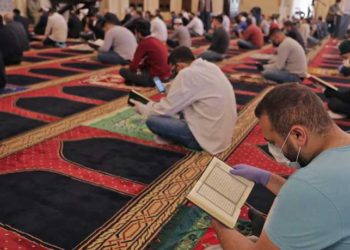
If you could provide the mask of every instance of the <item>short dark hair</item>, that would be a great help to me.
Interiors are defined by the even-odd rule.
[[[14,10],[13,8],[13,13],[16,15],[20,15],[21,11],[19,9],[15,8]]]
[[[104,24],[108,23],[116,25],[119,25],[120,23],[119,19],[118,18],[115,14],[109,12],[105,14],[103,18],[102,26],[103,28]]]
[[[324,107],[321,99],[308,87],[298,84],[293,83],[291,84],[286,84],[276,87],[265,96],[258,105],[255,110],[255,115],[259,118],[263,115],[267,115],[275,131],[284,137],[287,136],[293,125],[302,125],[314,132],[318,134],[323,134],[328,131],[333,124],[334,124]]]
[[[195,57],[192,52],[189,48],[184,46],[180,46],[180,47],[175,48],[171,53],[168,58],[168,63],[172,65],[174,65],[178,63],[190,63],[195,60]]]
[[[253,25],[253,19],[250,17],[249,16],[246,20],[247,25],[250,26],[252,23]]]
[[[135,25],[135,31],[139,33],[144,37],[149,36],[151,33],[151,27],[150,22],[149,22],[145,20],[138,20]]]
[[[278,28],[276,28],[271,30],[270,31],[269,37],[271,37],[277,34],[282,33],[284,32],[280,29]]]
[[[221,15],[216,15],[218,16],[213,16],[212,19],[217,21],[222,24],[223,22],[223,16]]]
[[[285,27],[294,27],[295,25],[295,23],[291,21],[287,20],[289,21],[285,21],[284,24]]]

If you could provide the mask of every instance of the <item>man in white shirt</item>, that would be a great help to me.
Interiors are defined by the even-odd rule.
[[[126,28],[115,24],[114,16],[107,13],[103,24],[103,28],[105,33],[105,37],[103,45],[99,48],[98,60],[102,62],[102,63],[115,64],[115,65],[119,64],[123,65],[127,64],[132,60],[137,47],[137,42],[135,36]]]
[[[169,47],[174,48],[180,46],[185,46],[190,48],[192,43],[191,37],[189,32],[187,28],[183,26],[183,22],[181,18],[176,18],[174,22],[174,31],[167,41],[167,43]]]
[[[166,42],[167,40],[168,34],[167,27],[163,20],[161,19],[157,16],[151,16],[151,35],[156,38],[160,40],[162,42]]]
[[[311,31],[309,23],[303,18],[301,18],[300,32],[301,35],[304,41],[304,43],[307,47],[308,41],[309,36],[310,38]]]
[[[68,26],[66,21],[64,17],[58,13],[53,9],[49,9],[49,14],[48,21],[46,26],[45,33],[46,38],[43,43],[48,46],[53,46],[64,47],[67,39],[68,33]]]
[[[223,18],[223,27],[228,34],[230,34],[230,27],[231,23],[230,19],[226,14],[222,14]]]
[[[191,13],[190,16],[191,16],[191,20],[189,24],[186,27],[189,29],[191,36],[202,36],[204,33],[204,26],[202,20],[195,15],[196,14]]]
[[[146,124],[152,132],[158,135],[158,139],[169,141],[183,145],[191,149],[198,150],[203,149],[214,155],[223,151],[230,146],[237,116],[235,95],[231,84],[217,65],[200,59],[195,60],[194,56],[188,47],[178,47],[173,51],[169,57],[169,61],[173,68],[173,71],[178,73],[172,84],[166,97],[159,102],[150,102],[146,105],[133,101],[136,111],[141,114],[147,116]]]

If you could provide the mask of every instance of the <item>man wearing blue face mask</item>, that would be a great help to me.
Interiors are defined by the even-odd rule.
[[[244,177],[264,186],[277,195],[259,239],[254,242],[234,230],[229,229],[213,219],[213,226],[224,249],[350,249],[350,243],[350,204],[347,198],[350,192],[349,180],[350,176],[350,135],[340,129],[329,116],[323,106],[322,101],[309,88],[296,84],[288,84],[277,87],[267,94],[257,107],[255,112],[266,140],[274,146],[279,159],[285,158],[292,162],[298,162],[303,168],[299,170],[287,180],[277,175],[261,169],[245,165],[235,166],[231,173]]]

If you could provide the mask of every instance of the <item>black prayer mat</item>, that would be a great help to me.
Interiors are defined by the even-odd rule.
[[[38,127],[42,126],[46,124],[45,122],[20,116],[13,114],[4,112],[0,112],[0,140],[3,140],[22,133]]]
[[[39,62],[48,61],[49,59],[44,57],[32,56],[24,56],[22,59],[22,61],[29,62]]]
[[[125,96],[129,93],[122,91],[103,87],[91,86],[73,86],[69,87],[65,87],[63,88],[63,92],[69,94],[98,100],[109,101],[116,99],[123,96]]]
[[[4,224],[38,239],[62,249],[72,249],[106,222],[128,202],[131,198],[109,190],[86,183],[70,177],[54,173],[39,171],[25,172],[0,175],[0,223]]]
[[[43,82],[48,81],[48,79],[39,77],[23,75],[13,74],[8,74],[10,75],[6,75],[6,81],[8,84],[12,84],[20,86],[26,86]]]
[[[184,154],[151,147],[117,139],[107,138],[92,138],[78,141],[64,141],[60,151],[63,158],[69,161],[92,169],[135,181],[147,184],[151,183],[153,181],[172,166],[179,160],[184,157]]]
[[[20,107],[20,108],[36,112],[59,117],[64,117],[86,110],[91,108],[95,106],[94,104],[89,104],[75,101],[67,99],[52,97],[34,97],[32,98],[21,98],[16,102],[16,106]]]
[[[104,65],[99,63],[79,62],[75,63],[63,63],[62,66],[70,68],[73,68],[85,70],[96,70],[103,69],[108,67],[108,65]]]
[[[36,68],[34,69],[30,69],[30,72],[37,74],[52,76],[57,77],[65,77],[70,76],[81,73],[79,72],[70,70],[55,68]]]
[[[38,54],[38,55],[43,56],[57,58],[64,58],[71,57],[74,55],[66,53],[54,52],[41,52],[39,53]]]

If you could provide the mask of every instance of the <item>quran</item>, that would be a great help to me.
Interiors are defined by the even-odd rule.
[[[103,46],[104,42],[104,40],[100,39],[95,40],[97,41],[88,41],[88,45],[94,49],[98,50],[99,48]]]
[[[225,225],[230,228],[234,228],[240,214],[242,208],[253,188],[254,184],[255,183],[244,178],[230,174],[231,167],[217,158],[214,157],[212,161],[209,164],[201,177],[187,197],[189,200]]]
[[[150,100],[150,99],[144,96],[138,92],[134,90],[131,90],[129,94],[128,103],[130,106],[134,106],[135,105],[131,102],[129,101],[132,100],[137,101],[143,103],[143,104],[147,104]]]
[[[335,91],[338,91],[339,89],[333,85],[329,83],[314,75],[308,75],[309,80],[310,79],[314,82],[315,82],[323,87],[329,88]]]

